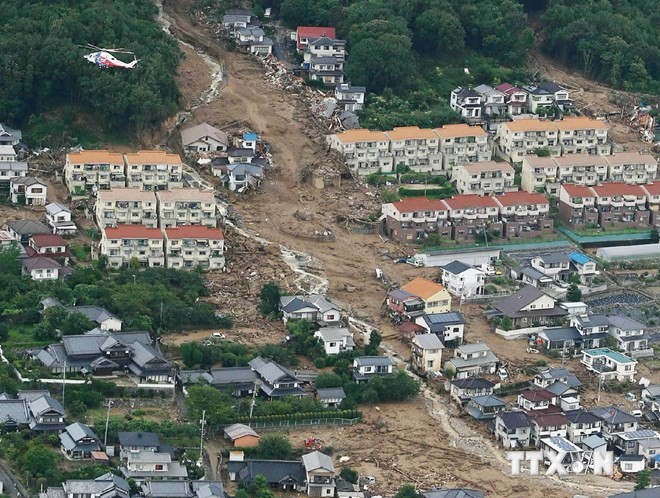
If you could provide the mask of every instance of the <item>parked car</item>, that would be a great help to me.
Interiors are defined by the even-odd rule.
[[[410,264],[416,267],[423,267],[424,265],[424,263],[420,260],[414,258],[410,258],[406,260],[406,263]]]
[[[215,332],[211,334],[211,337],[217,339],[224,339],[226,338],[225,334],[222,334],[218,332]]]

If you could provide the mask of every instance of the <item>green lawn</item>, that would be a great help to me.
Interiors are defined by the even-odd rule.
[[[6,348],[23,348],[45,346],[54,341],[35,341],[32,335],[32,326],[18,326],[9,328],[9,338],[7,342],[2,345]]]

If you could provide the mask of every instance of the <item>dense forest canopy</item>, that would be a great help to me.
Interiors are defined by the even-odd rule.
[[[546,11],[542,18],[546,27],[544,49],[564,62],[580,69],[586,77],[598,79],[615,87],[658,94],[660,89],[660,2],[645,0],[550,0]]]
[[[0,114],[2,121],[17,126],[25,126],[45,113],[74,108],[96,116],[103,128],[113,130],[129,127],[138,132],[175,111],[179,95],[174,77],[181,55],[175,42],[165,34],[155,20],[157,10],[152,0],[3,0],[0,24]],[[104,48],[125,48],[135,53],[141,60],[135,70],[108,69],[102,70],[82,59],[89,50],[80,47],[89,43]],[[130,56],[123,55],[124,60],[130,61]]]

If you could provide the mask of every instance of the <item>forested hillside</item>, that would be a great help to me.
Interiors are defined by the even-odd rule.
[[[587,77],[597,79],[614,87],[658,94],[660,89],[660,0],[550,0],[546,11],[542,18],[545,25],[544,49],[564,63],[579,69]]]
[[[135,133],[175,111],[178,93],[174,77],[181,55],[174,41],[167,37],[155,20],[157,10],[152,0],[3,0],[0,23],[0,120],[15,126],[36,125],[45,113],[57,114],[65,121],[74,119],[77,110],[95,116],[102,127],[108,130],[128,130]],[[123,47],[134,52],[141,60],[135,70],[108,69],[102,70],[82,58],[91,50],[80,48],[88,43],[107,48]]]

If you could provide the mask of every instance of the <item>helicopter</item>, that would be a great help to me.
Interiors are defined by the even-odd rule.
[[[103,69],[108,68],[116,68],[131,69],[135,68],[140,59],[136,58],[134,53],[123,48],[115,49],[108,49],[100,48],[90,44],[87,44],[86,48],[95,50],[95,51],[84,56],[85,59]],[[127,63],[118,59],[113,55],[114,53],[121,54],[128,54],[133,55],[133,61]]]

